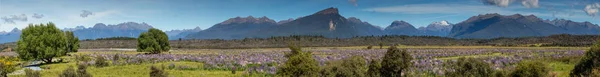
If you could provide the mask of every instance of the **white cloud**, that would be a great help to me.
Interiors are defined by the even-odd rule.
[[[584,10],[589,16],[597,16],[595,15],[599,12],[600,6],[600,4],[598,3],[594,3],[596,4],[592,4],[586,5],[586,8],[585,6]]]
[[[508,7],[508,5],[513,1],[511,0],[482,0],[483,3],[487,5],[493,5],[503,7]]]
[[[43,14],[39,14],[35,13],[32,15],[32,19],[33,18],[39,19],[44,17],[44,15]]]
[[[539,1],[537,0],[523,0],[522,3],[522,5],[528,8],[539,8]]]
[[[1,18],[4,22],[5,23],[15,24],[15,21],[23,21],[24,22],[28,20],[26,15],[24,14],[20,14],[22,15],[13,15],[1,17],[0,20]]]
[[[82,14],[81,12],[80,17],[84,17],[83,18],[87,17],[91,15],[93,15],[93,13],[89,11],[85,10],[82,10]]]

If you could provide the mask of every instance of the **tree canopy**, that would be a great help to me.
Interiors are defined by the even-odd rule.
[[[137,40],[138,41],[137,50],[139,52],[149,52],[154,54],[169,51],[170,49],[170,47],[168,37],[163,31],[154,28],[150,28],[147,32],[142,33]]]
[[[67,44],[65,34],[59,29],[55,27],[55,24],[51,23],[47,23],[49,24],[36,24],[38,25],[31,24],[23,30],[21,35],[18,41],[17,42],[17,54],[18,52],[20,58],[24,60],[41,60],[47,63],[53,61],[51,60],[55,57],[59,57],[65,55],[66,53]]]

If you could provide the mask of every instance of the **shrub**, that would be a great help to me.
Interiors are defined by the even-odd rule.
[[[168,73],[164,71],[162,70],[164,69],[160,69],[154,66],[151,66],[151,68],[150,77],[168,77]]]
[[[36,25],[30,24],[29,26],[22,30],[22,34],[17,42],[17,54],[18,52],[20,58],[24,60],[40,60],[46,62],[44,63],[48,63],[52,62],[53,58],[63,56],[66,54],[66,49],[67,44],[65,34],[52,23],[49,23],[45,25],[43,24]]]
[[[546,77],[549,73],[549,67],[545,64],[541,62],[537,61],[523,61],[518,64],[517,65],[515,69],[510,75],[513,77]]]
[[[372,49],[374,47],[370,45],[370,46],[367,47],[367,49]]]
[[[313,57],[311,52],[304,52],[298,47],[294,46],[290,46],[291,53],[287,54],[285,57],[289,59],[285,62],[286,63],[277,69],[279,70],[275,73],[279,76],[286,77],[314,77],[318,76],[319,70],[320,69],[316,61]]]
[[[0,55],[0,76],[5,77],[7,77],[7,74],[12,72],[16,70],[15,66],[16,67],[17,66],[15,62],[16,62],[17,59],[12,57],[1,57]]]
[[[149,52],[153,54],[155,54],[168,51],[170,50],[170,44],[169,46],[168,36],[162,31],[154,28],[150,28],[147,32],[142,33],[137,40],[138,41],[137,50],[139,52]]]
[[[367,71],[366,67],[366,63],[364,57],[360,56],[352,56],[352,57],[344,59],[337,61],[333,61],[328,64],[323,70],[322,72],[322,76],[329,77],[339,76],[344,77],[363,77],[367,76],[365,74]]]
[[[98,67],[104,67],[109,65],[107,61],[104,57],[100,56],[97,56],[95,62],[95,66]]]
[[[26,77],[40,77],[41,76],[39,71],[31,70],[33,69],[27,69],[26,67],[25,71],[24,69]]]
[[[385,54],[385,55],[382,59],[381,65],[382,67],[380,71],[380,75],[386,77],[397,77],[402,76],[402,72],[405,68],[406,69],[412,65],[412,61],[411,63],[412,57],[405,49],[401,50],[393,46],[391,46]]]
[[[493,76],[494,71],[490,66],[489,64],[484,62],[481,60],[471,58],[467,58],[461,57],[456,62],[450,63],[450,69],[452,69],[451,71],[447,71],[446,75],[450,77],[488,77]]]
[[[59,75],[59,77],[79,77],[77,75],[77,71],[76,73],[75,69],[72,68],[74,67],[69,67],[63,71],[62,74]]]
[[[600,68],[600,41],[599,41],[589,49],[575,66],[573,70],[571,71],[570,76],[588,76],[591,74],[592,70],[592,68]]]
[[[367,72],[367,76],[370,77],[380,77],[381,64],[380,63],[378,60],[371,60],[371,62],[369,64]]]
[[[80,63],[87,64],[87,62],[89,62],[91,60],[88,56],[87,58],[88,55],[75,55],[75,59],[78,64]]]
[[[78,77],[92,77],[92,75],[87,72],[87,65],[83,64],[78,64],[78,68],[77,73]]]

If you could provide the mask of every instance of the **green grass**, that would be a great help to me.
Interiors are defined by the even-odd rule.
[[[571,63],[558,62],[554,61],[556,62],[550,62],[548,66],[551,68],[551,73],[553,73],[557,74],[557,77],[569,77],[569,74],[572,69],[574,69],[575,64]]]
[[[87,71],[95,77],[149,77],[150,66],[155,66],[160,68],[164,68],[169,74],[169,76],[176,77],[187,77],[191,76],[204,77],[237,77],[242,76],[243,72],[242,70],[235,74],[232,74],[231,71],[216,71],[202,70],[202,63],[194,62],[163,62],[161,63],[147,63],[136,65],[114,65],[106,67],[102,67],[98,68],[93,66],[88,67]],[[71,62],[72,63],[63,63],[51,64],[40,66],[43,68],[49,68],[41,70],[42,77],[57,77],[65,69],[71,66],[75,68],[75,63]],[[188,66],[194,68],[198,69],[167,69],[166,67],[172,63],[177,66]],[[20,75],[12,75],[9,77],[25,77],[23,73]]]

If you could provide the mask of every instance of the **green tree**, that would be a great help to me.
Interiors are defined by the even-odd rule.
[[[589,49],[575,66],[573,70],[570,72],[570,76],[576,77],[583,76],[588,76],[591,74],[592,70],[592,68],[600,68],[600,41],[599,41]]]
[[[23,29],[22,33],[18,41],[17,42],[17,54],[18,52],[20,58],[24,60],[40,60],[45,62],[46,63],[52,62],[52,59],[56,57],[64,56],[66,53],[67,44],[65,35],[62,31],[55,27],[56,26],[52,23],[45,24],[47,25],[42,24],[36,25],[30,24],[27,28]]]
[[[378,60],[373,59],[369,64],[367,72],[367,76],[370,77],[380,77],[381,64],[380,63]]]
[[[319,75],[319,69],[320,69],[317,62],[313,57],[311,52],[305,52],[301,51],[301,48],[294,46],[290,46],[291,52],[291,53],[286,55],[285,57],[289,59],[285,62],[285,64],[278,68],[278,71],[276,72],[277,76],[288,77],[315,77]]]
[[[78,52],[79,45],[79,41],[78,37],[74,36],[73,32],[71,31],[66,31],[65,33],[67,44],[67,48],[66,52]]]
[[[454,70],[450,71],[447,71],[446,75],[449,77],[490,77],[494,75],[494,71],[490,66],[489,64],[481,60],[470,58],[466,58],[462,57],[457,60],[457,61],[450,64],[450,68]]]
[[[518,64],[517,65],[515,69],[510,75],[510,76],[515,77],[544,77],[548,76],[550,69],[546,64],[539,61],[523,61]]]
[[[380,75],[384,77],[398,77],[402,76],[402,71],[403,71],[411,66],[412,64],[411,60],[413,59],[412,57],[405,49],[401,50],[395,47],[396,46],[391,46],[386,53],[382,60],[381,65],[382,67],[380,71],[381,74]]]
[[[163,52],[169,51],[171,47],[170,48],[168,37],[163,31],[154,28],[150,28],[147,32],[142,33],[137,40],[138,41],[137,50],[139,52],[149,52],[155,54]]]
[[[365,58],[361,56],[351,56],[353,57],[342,59],[343,60],[334,61],[330,62],[323,70],[322,72],[322,76],[327,77],[363,77],[367,76],[365,75],[367,71],[366,65]]]

